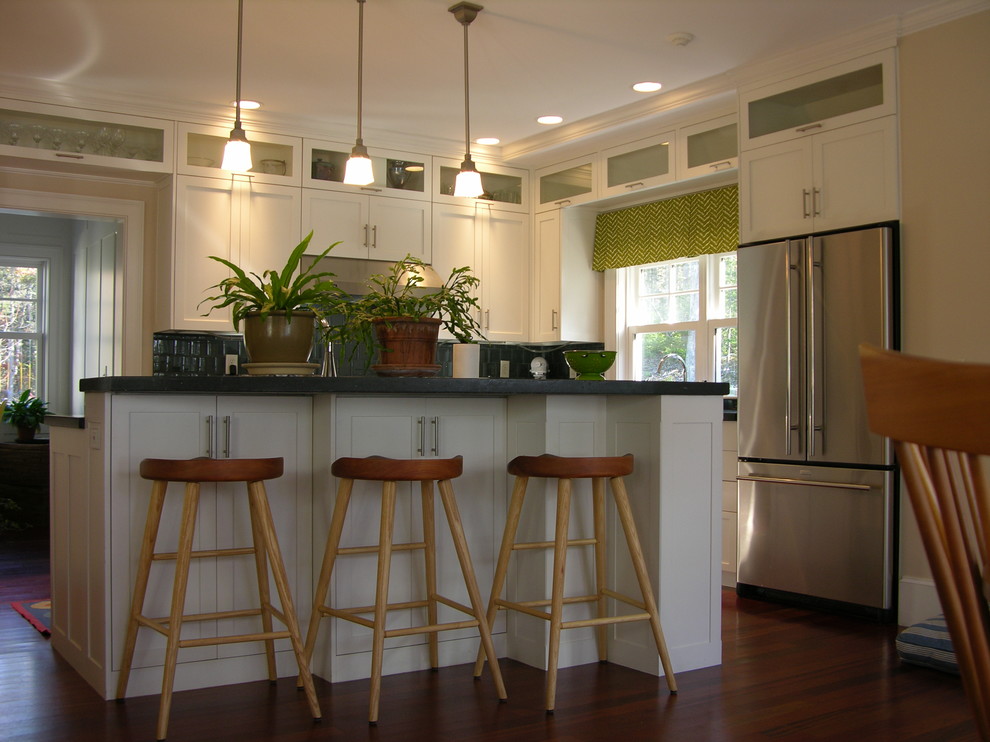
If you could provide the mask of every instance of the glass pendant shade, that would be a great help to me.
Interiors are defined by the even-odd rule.
[[[243,130],[234,129],[231,133],[231,138],[226,142],[221,168],[224,170],[236,173],[245,173],[251,170],[253,166],[250,144],[247,140]]]
[[[462,197],[475,198],[481,196],[483,192],[481,177],[472,160],[467,159],[461,164],[461,169],[457,175],[455,180],[454,197]]]
[[[352,154],[346,163],[343,183],[350,185],[367,185],[374,182],[374,176],[372,162],[365,147],[358,143],[352,150]]]

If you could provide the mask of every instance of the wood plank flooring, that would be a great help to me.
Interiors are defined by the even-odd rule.
[[[497,704],[489,676],[475,683],[468,665],[383,678],[381,721],[376,728],[367,725],[367,681],[316,685],[325,717],[317,724],[309,718],[304,698],[288,677],[273,686],[259,682],[175,694],[169,732],[171,742],[288,742],[325,740],[355,742],[439,741],[526,742],[530,740],[634,742],[642,739],[687,742],[840,740],[844,742],[963,741],[978,739],[957,677],[898,663],[893,645],[895,627],[737,598],[732,591],[723,591],[723,666],[678,674],[679,695],[670,697],[662,680],[613,665],[592,665],[560,670],[556,713],[548,717],[541,708],[544,674],[517,662],[502,660],[509,702]],[[130,699],[124,704],[102,701],[49,646],[48,642],[7,605],[10,601],[47,596],[47,546],[42,540],[0,538],[0,739],[9,742],[141,742],[154,740],[158,696]]]

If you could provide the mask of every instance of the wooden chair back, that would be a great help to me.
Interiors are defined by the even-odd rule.
[[[894,440],[900,466],[929,561],[966,692],[982,739],[990,742],[990,581],[990,491],[981,456],[990,456],[990,365],[941,361],[907,355],[862,344],[860,353],[870,429]]]

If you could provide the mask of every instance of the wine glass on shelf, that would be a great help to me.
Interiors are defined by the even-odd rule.
[[[41,143],[47,132],[47,127],[39,124],[32,126],[31,135],[37,149],[41,147]]]
[[[9,123],[6,132],[9,144],[14,146],[18,145],[22,125],[17,123]]]
[[[109,150],[111,135],[110,129],[104,126],[100,128],[96,135],[96,140],[94,144],[94,151],[98,154],[108,154]]]
[[[74,149],[78,153],[82,152],[88,142],[89,136],[89,132],[85,130],[77,130],[73,136]]]
[[[51,129],[50,134],[51,138],[52,148],[57,151],[61,149],[61,146],[65,138],[65,131],[62,129],[57,127]]]
[[[116,128],[111,135],[110,142],[111,154],[115,156],[120,148],[125,143],[126,135],[124,129]]]

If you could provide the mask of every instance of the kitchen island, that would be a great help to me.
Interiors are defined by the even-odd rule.
[[[52,429],[52,645],[107,699],[114,693],[150,485],[136,474],[142,458],[241,457],[283,456],[286,474],[269,483],[269,495],[297,609],[305,626],[336,489],[329,466],[337,456],[464,457],[464,473],[454,484],[482,593],[487,596],[499,544],[510,483],[504,465],[515,455],[593,456],[635,454],[636,466],[628,484],[675,672],[720,663],[721,424],[724,383],[353,377],[98,377],[84,380],[86,427]],[[180,651],[175,690],[243,682],[267,677],[260,644],[203,646]],[[191,577],[187,612],[227,611],[252,593],[252,561],[198,559]],[[314,673],[334,683],[369,675],[370,632],[345,621],[323,627],[313,660]],[[224,486],[204,489],[195,549],[220,548],[246,543],[249,529],[241,499]],[[547,624],[532,617],[500,614],[493,632],[498,654],[545,667]],[[609,660],[657,675],[663,674],[646,625],[619,623],[609,629]],[[374,589],[374,556],[351,556],[336,572],[330,598],[339,604],[370,605]],[[146,630],[139,638],[128,694],[159,693],[164,639]],[[551,554],[529,553],[509,577],[516,599],[549,596]],[[378,502],[356,490],[342,545],[363,545],[376,540]],[[386,675],[428,667],[423,635],[390,639],[383,668]],[[421,590],[420,556],[406,552],[394,556],[391,602],[400,602]],[[553,528],[553,482],[544,503],[530,497],[520,531],[527,540],[544,540]],[[560,667],[598,661],[591,628],[565,632],[560,651]],[[446,632],[440,653],[442,666],[473,662],[478,643],[475,631]],[[571,550],[567,590],[585,592],[594,572],[591,550]],[[172,565],[156,565],[149,589],[150,613],[166,615]],[[395,533],[419,533],[418,505],[407,490],[401,493]],[[439,523],[438,579],[456,585],[457,561]],[[590,534],[590,505],[578,487],[572,515],[572,537]],[[613,556],[613,581],[620,591],[635,593],[635,581],[626,553]],[[159,544],[175,543],[180,497],[168,501]],[[279,675],[295,674],[287,643],[277,651]],[[189,636],[218,632],[214,624],[190,625]],[[406,620],[400,612],[389,623]],[[610,513],[610,532],[618,527]]]

